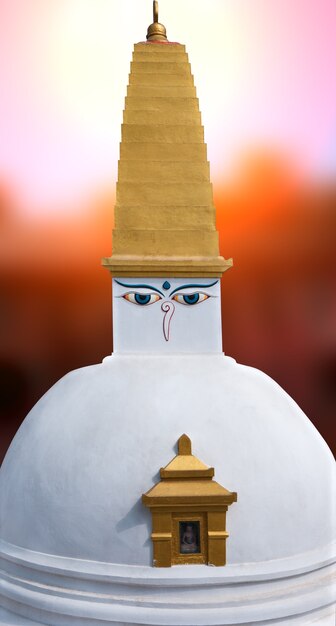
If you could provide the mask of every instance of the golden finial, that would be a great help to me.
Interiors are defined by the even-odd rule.
[[[148,27],[147,34],[147,41],[167,41],[166,30],[163,25],[159,23],[158,18],[158,0],[153,0],[153,23]]]
[[[192,446],[190,438],[185,434],[184,434],[179,438],[178,443],[178,454],[183,456],[192,454]]]

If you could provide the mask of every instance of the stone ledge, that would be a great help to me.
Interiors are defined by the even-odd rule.
[[[154,625],[214,626],[256,623],[262,625],[271,623],[275,618],[284,624],[311,624],[320,615],[328,619],[333,616],[333,604],[332,577],[335,569],[330,563],[330,545],[307,554],[269,562],[226,566],[221,568],[213,568],[201,565],[177,566],[163,570],[147,567],[120,565],[54,556],[30,551],[2,542],[1,553],[4,572],[2,582],[2,604],[14,620],[1,623],[25,626],[25,621],[15,621],[20,613],[28,621],[51,625],[73,625],[102,623],[131,625],[135,624]],[[327,626],[334,622],[326,621]]]

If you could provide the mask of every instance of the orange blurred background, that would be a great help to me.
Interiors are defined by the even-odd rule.
[[[209,57],[229,54],[205,32],[190,54],[200,99],[212,170],[222,256],[234,258],[234,266],[222,279],[223,342],[225,352],[240,362],[260,368],[275,379],[296,401],[314,423],[331,448],[335,450],[336,378],[336,310],[335,241],[336,211],[335,154],[330,137],[336,128],[336,78],[331,49],[336,53],[336,38],[331,38],[332,18],[336,18],[335,3],[324,0],[308,10],[306,2],[241,0],[215,4],[225,23],[242,29],[248,53],[220,79],[228,93],[238,87],[232,83],[239,71],[242,93],[235,94],[244,105],[237,111],[234,101],[210,100],[211,82],[206,66],[198,65],[197,49],[206,50]],[[0,351],[0,402],[1,430],[0,459],[26,414],[46,390],[69,370],[99,362],[112,351],[110,276],[100,265],[100,258],[111,253],[116,157],[109,149],[117,151],[122,109],[128,70],[122,67],[122,83],[112,105],[120,117],[110,116],[108,95],[101,93],[84,106],[83,95],[92,93],[97,66],[87,67],[91,49],[99,43],[103,60],[99,65],[104,82],[106,67],[112,67],[107,83],[116,84],[118,54],[128,68],[132,42],[142,38],[130,28],[129,11],[120,16],[119,3],[102,1],[104,29],[109,15],[108,56],[99,30],[92,36],[92,15],[100,14],[94,1],[58,0],[3,0],[0,40],[6,54],[1,54],[0,77],[5,88],[0,111]],[[284,102],[292,100],[293,108],[275,116],[277,93],[264,74],[256,83],[256,94],[262,85],[269,99],[253,100],[251,74],[253,59],[246,39],[251,31],[251,42],[258,40],[267,47],[272,41],[272,55],[279,65],[290,44],[290,57],[299,74],[284,86]],[[64,42],[64,23],[67,37],[75,47],[75,61],[69,47],[64,48],[60,63],[69,62],[59,93],[49,92],[37,70],[44,44],[52,35]],[[130,1],[142,32],[151,19],[148,2]],[[161,1],[162,9],[171,11],[167,24],[174,33],[173,18],[192,5]],[[57,85],[58,73],[45,56],[42,61],[50,75],[50,85]],[[276,38],[282,23],[288,38],[275,52]],[[232,138],[230,144],[215,136],[222,128]],[[299,81],[301,62],[312,82]],[[176,16],[176,38],[188,44],[188,33],[180,34]],[[248,119],[261,137],[253,137],[247,127]],[[84,62],[88,75],[78,77],[78,69]],[[224,153],[231,167],[220,169]],[[124,43],[116,39],[119,32],[128,33]],[[81,44],[87,47],[84,61],[79,53]],[[299,99],[307,103],[307,110],[300,112]],[[223,42],[233,37],[229,30],[223,34]],[[64,19],[71,8],[76,19]],[[306,61],[309,49],[316,65]],[[108,135],[111,122],[119,131]],[[283,84],[288,66],[284,65],[281,80]],[[210,4],[197,0],[197,9]],[[250,101],[244,92],[246,76]],[[78,22],[84,10],[85,24]],[[195,27],[203,21],[195,15]],[[239,137],[240,144],[232,145],[235,136]],[[222,87],[214,82],[213,93]],[[104,111],[98,103],[105,97]],[[288,137],[283,131],[288,121]],[[24,47],[24,36],[31,45]],[[285,138],[280,146],[278,135]],[[24,13],[29,6],[29,20]]]

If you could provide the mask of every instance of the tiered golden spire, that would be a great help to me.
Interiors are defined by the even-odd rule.
[[[191,70],[184,45],[167,42],[164,27],[158,23],[158,3],[154,1],[154,23],[148,28],[147,42],[135,44],[123,119],[115,212],[115,227],[113,233],[113,255],[102,261],[114,276],[195,276],[218,277],[232,265],[232,260],[225,261],[219,254],[218,234],[215,223],[215,215],[203,129]]]

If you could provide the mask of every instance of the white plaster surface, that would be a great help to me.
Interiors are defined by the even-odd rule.
[[[187,625],[268,623],[276,618],[281,623],[313,624],[313,614],[331,607],[335,599],[331,585],[335,520],[335,467],[331,452],[312,424],[287,394],[265,374],[222,355],[113,355],[100,364],[71,372],[50,389],[29,414],[14,439],[0,471],[0,509],[3,567],[3,608],[45,624],[183,624]],[[141,497],[158,479],[158,470],[176,454],[176,441],[184,431],[192,438],[194,453],[207,464],[215,467],[215,479],[227,488],[238,492],[238,502],[229,507],[228,518],[227,567],[182,566],[164,569],[151,568],[150,513],[141,503]]]
[[[115,353],[159,353],[163,354],[180,353],[222,353],[220,280],[213,278],[149,278],[119,278],[113,279],[113,341]],[[161,298],[155,302],[146,306],[138,305],[126,300],[122,295],[129,293],[150,294]],[[179,294],[201,293],[200,301],[193,305],[182,304],[172,298]],[[163,330],[164,313],[161,307],[167,304],[171,309],[169,341],[165,338]],[[142,287],[122,287],[117,281],[129,285],[150,285],[159,290],[161,294],[150,289]],[[194,284],[203,286],[201,287],[190,287],[175,291],[179,287]],[[168,280],[171,286],[168,290],[161,286]],[[201,301],[203,293],[211,297]],[[204,286],[215,283],[210,289]],[[170,316],[167,312],[166,326]]]

